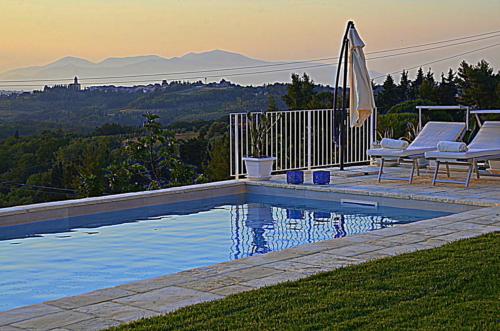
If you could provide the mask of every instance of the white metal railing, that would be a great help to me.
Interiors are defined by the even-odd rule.
[[[334,122],[333,109],[319,109],[315,110],[302,110],[276,111],[256,114],[258,120],[259,116],[270,116],[271,123],[275,123],[266,135],[265,144],[266,155],[277,157],[273,167],[273,172],[301,169],[307,169],[338,166],[340,162],[340,147],[334,143]],[[230,175],[237,178],[247,173],[242,158],[251,154],[248,113],[231,113],[230,118]],[[370,148],[375,136],[375,114],[361,128],[352,128],[347,125],[346,136],[346,154],[344,159],[345,165],[366,162],[370,160],[365,151]]]

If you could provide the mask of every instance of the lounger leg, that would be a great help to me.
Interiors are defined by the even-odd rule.
[[[449,165],[447,161],[446,164],[446,173],[448,178],[450,178],[450,174]]]
[[[469,164],[469,166],[465,183],[465,187],[468,188],[470,184],[470,182],[474,168],[474,160],[473,162]]]
[[[380,163],[379,171],[378,176],[378,181],[380,184],[381,180],[383,171],[384,163],[384,158],[381,158]]]
[[[415,167],[415,159],[413,159],[412,162],[412,166],[410,175],[409,180],[409,184],[412,184],[413,179],[414,175]]]
[[[436,180],[437,178],[440,165],[440,161],[436,160],[436,167],[432,181],[432,185],[435,186]]]
[[[476,159],[473,159],[474,168],[476,173],[477,179],[480,179],[480,176],[478,168],[477,161]]]

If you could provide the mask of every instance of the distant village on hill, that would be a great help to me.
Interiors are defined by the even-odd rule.
[[[69,84],[64,84],[46,85],[40,90],[27,91],[5,90],[0,90],[0,96],[5,96],[28,95],[34,93],[52,93],[73,91],[76,92],[91,92],[95,91],[106,92],[146,93],[150,93],[159,90],[164,90],[173,86],[184,85],[188,85],[194,88],[198,87],[217,88],[223,88],[240,87],[240,85],[222,79],[218,82],[204,83],[202,81],[192,82],[171,81],[163,80],[159,83],[152,83],[144,85],[125,86],[109,85],[95,85],[86,87],[82,87],[82,85],[79,81],[77,76],[75,76],[73,82]]]

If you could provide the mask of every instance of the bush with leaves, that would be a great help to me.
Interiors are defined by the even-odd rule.
[[[151,113],[145,113],[144,134],[140,136],[132,138],[125,142],[123,153],[125,156],[125,162],[108,167],[108,179],[110,188],[113,192],[122,191],[126,191],[132,189],[142,189],[151,190],[173,186],[193,183],[195,176],[194,168],[185,165],[179,160],[178,145],[173,132],[163,129],[158,120],[159,116]],[[119,179],[122,175],[126,180]]]
[[[416,100],[411,100],[399,103],[393,106],[389,109],[387,113],[389,114],[396,113],[415,113],[416,111],[416,106],[423,105],[428,106],[435,105],[435,103],[429,100],[423,99],[414,99]]]
[[[409,130],[409,123],[412,123],[413,126],[416,126],[418,119],[418,115],[409,113],[391,113],[389,114],[379,115],[377,125],[378,126],[377,131],[379,139],[384,137],[397,139],[403,137],[407,137]]]

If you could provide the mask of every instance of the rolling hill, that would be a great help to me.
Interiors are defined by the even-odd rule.
[[[155,55],[127,57],[111,57],[95,63],[81,58],[68,56],[46,65],[14,69],[0,74],[0,80],[57,79],[59,83],[70,83],[74,76],[78,76],[84,85],[105,85],[110,84],[128,86],[141,83],[154,83],[165,79],[169,81],[174,80],[193,81],[200,80],[208,82],[213,82],[225,79],[241,85],[254,85],[271,84],[277,82],[289,82],[291,73],[296,72],[300,73],[305,72],[317,83],[327,85],[333,85],[335,74],[335,66],[325,66],[313,68],[303,68],[322,64],[326,62],[305,62],[275,66],[278,62],[267,61],[251,58],[237,53],[219,50],[198,53],[189,53],[180,57],[167,58]],[[157,76],[125,78],[99,79],[84,79],[89,78],[113,76],[149,75],[153,74]],[[50,85],[57,83],[53,81],[40,81],[38,86],[22,87],[25,90],[39,89],[46,84]],[[236,70],[220,71],[219,68],[252,67],[258,68],[248,68]],[[277,72],[267,72],[271,70],[284,70]],[[209,71],[199,74],[200,70]],[[375,71],[372,75],[380,75]],[[21,87],[11,87],[15,89],[21,89]]]

